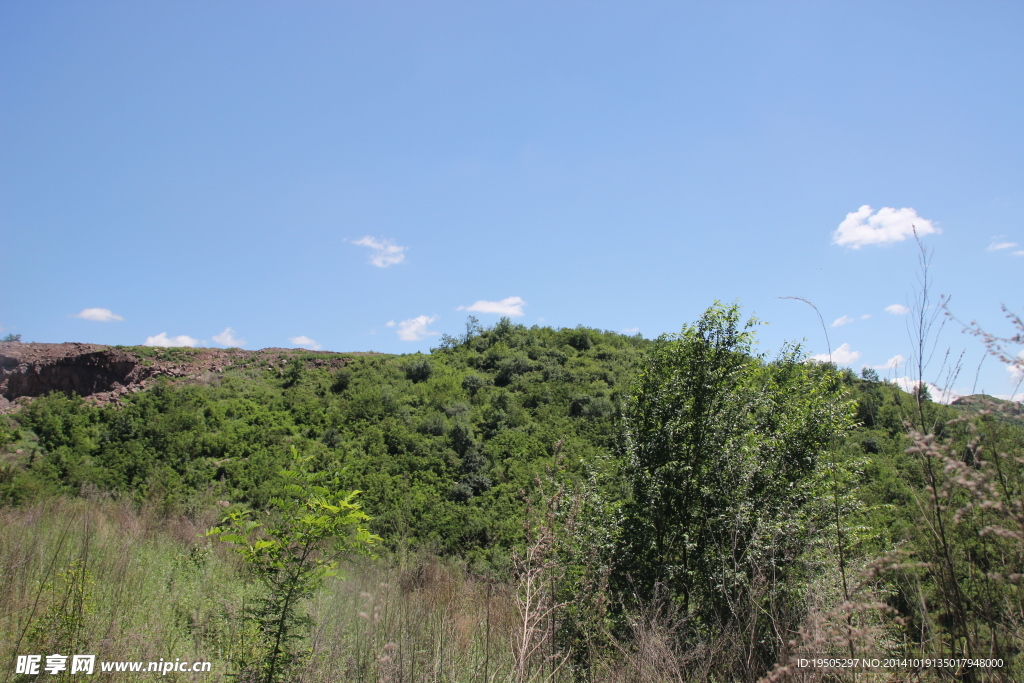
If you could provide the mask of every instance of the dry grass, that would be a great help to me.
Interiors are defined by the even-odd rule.
[[[0,660],[5,663],[4,681],[13,678],[15,654],[95,654],[99,660],[154,660],[169,658],[223,660],[235,634],[234,606],[239,602],[240,589],[233,566],[199,541],[197,534],[206,524],[202,519],[163,520],[151,512],[104,500],[56,499],[24,508],[0,510],[0,592]],[[168,680],[201,680],[178,674],[168,676]]]

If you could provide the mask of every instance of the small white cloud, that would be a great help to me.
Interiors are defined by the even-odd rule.
[[[872,317],[871,314],[865,314],[861,316],[862,321],[863,320],[869,319]]]
[[[289,342],[294,345],[305,349],[314,350],[319,350],[323,347],[314,340],[304,335],[288,338]]]
[[[224,331],[217,335],[213,336],[214,341],[226,347],[242,347],[247,343],[246,340],[236,337],[233,328],[227,327]]]
[[[370,263],[381,268],[385,268],[405,261],[405,253],[406,247],[397,245],[391,239],[377,239],[370,236],[366,236],[354,242],[354,244],[370,248],[374,252],[370,259]]]
[[[906,360],[900,353],[888,359],[883,365],[869,366],[873,368],[873,369],[886,370],[894,369],[901,365],[905,364]]]
[[[845,315],[844,315],[832,322],[832,327],[838,327],[849,324],[855,322],[855,319]]]
[[[910,309],[906,306],[899,304],[894,304],[887,306],[884,310],[891,314],[896,315],[905,315],[909,313]]]
[[[850,365],[860,358],[861,354],[859,351],[853,351],[848,343],[844,343],[832,352],[831,357],[827,353],[815,355],[811,357],[814,360],[825,362],[832,362],[838,365]]]
[[[928,382],[924,382],[933,401],[937,403],[948,404],[961,397],[961,394],[951,391],[946,391],[933,384]],[[915,389],[919,385],[919,381],[904,376],[891,381],[907,393],[914,393]]]
[[[639,328],[637,327],[633,327],[629,328],[622,329],[622,333],[626,334],[633,335],[637,334],[639,332]]]
[[[195,347],[200,341],[187,335],[180,335],[169,338],[165,332],[162,332],[155,336],[147,337],[142,346],[164,347],[168,348],[175,347]]]
[[[490,301],[480,300],[469,306],[459,306],[456,310],[464,310],[474,312],[496,314],[511,317],[519,317],[524,315],[523,308],[527,303],[521,297],[513,296],[504,299],[500,301]]]
[[[100,308],[87,308],[72,316],[74,317],[88,320],[101,322],[118,321],[122,321],[123,317],[114,313],[110,309]]]
[[[915,230],[918,236],[941,232],[931,221],[918,216],[914,209],[884,207],[875,214],[869,205],[862,205],[858,211],[849,213],[833,234],[833,244],[855,249],[872,244],[884,244],[903,241],[912,237]]]
[[[438,320],[438,316],[432,316],[420,315],[420,316],[402,321],[397,324],[397,334],[400,339],[404,341],[418,341],[428,336],[440,334],[438,332],[427,330],[428,326]]]
[[[391,320],[386,323],[385,324],[386,327],[394,327],[396,324],[397,323],[393,320]]]
[[[1014,364],[1010,364],[1005,367],[1011,377],[1011,381],[1018,382],[1024,380],[1024,349],[1017,355],[1017,360]]]
[[[991,252],[1013,248],[1019,246],[1018,243],[1012,242],[994,242],[986,249]]]
[[[1012,252],[1012,255],[1017,257],[1024,256],[1024,250],[1019,250]]]

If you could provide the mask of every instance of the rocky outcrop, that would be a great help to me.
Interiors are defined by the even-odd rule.
[[[36,397],[55,391],[83,396],[118,395],[139,387],[141,382],[154,374],[155,368],[143,366],[136,355],[125,350],[96,345],[75,343],[47,344],[0,343],[0,411],[8,413],[18,399]]]
[[[4,344],[0,351],[0,394],[9,401],[25,396],[34,397],[55,391],[85,396],[108,391],[117,386],[126,386],[144,379],[148,374],[139,365],[138,360],[134,355],[121,350],[97,348],[82,344],[47,345],[50,349],[40,350],[37,344]]]

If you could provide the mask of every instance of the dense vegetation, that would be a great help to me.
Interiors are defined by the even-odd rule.
[[[505,320],[487,331],[471,326],[463,340],[449,340],[431,355],[354,357],[338,372],[314,367],[315,353],[296,358],[283,368],[268,361],[259,366],[230,369],[222,377],[204,384],[166,385],[131,396],[121,407],[100,409],[78,398],[55,394],[35,401],[16,418],[29,443],[26,467],[8,468],[2,494],[11,503],[44,493],[75,494],[88,487],[189,510],[220,499],[264,509],[275,492],[277,472],[289,461],[292,446],[311,458],[318,469],[338,472],[342,486],[362,490],[361,504],[373,520],[373,529],[394,548],[404,547],[506,562],[508,550],[523,539],[522,507],[535,494],[536,482],[551,466],[556,442],[569,471],[584,477],[594,468],[614,468],[614,416],[648,341],[591,329],[526,329]]]
[[[401,596],[429,589],[442,574],[472,605],[483,599],[474,581],[486,581],[486,646],[479,631],[462,643],[468,659],[432,660],[434,676],[446,666],[511,679],[667,680],[681,669],[691,679],[752,681],[772,670],[785,677],[787,663],[800,652],[941,654],[1014,659],[1024,643],[1022,611],[1024,434],[1019,422],[993,414],[965,413],[904,392],[867,370],[860,377],[826,364],[806,363],[799,347],[786,348],[776,358],[758,357],[736,307],[716,306],[679,334],[653,341],[592,329],[527,328],[505,319],[486,330],[471,318],[462,338],[445,337],[432,354],[356,356],[337,369],[322,367],[316,353],[228,368],[221,376],[194,383],[166,383],[103,408],[59,393],[35,400],[0,428],[7,461],[0,472],[0,493],[11,518],[57,498],[109,499],[163,519],[205,520],[287,509],[288,471],[298,453],[309,470],[330,477],[332,491],[362,491],[355,497],[379,538],[380,567],[397,567]],[[364,651],[344,676],[370,681],[395,667],[389,644],[419,642],[404,620],[400,626],[362,635]],[[243,569],[197,534],[181,546],[196,572],[215,572],[219,583]],[[188,634],[197,648],[208,647],[225,632],[196,623],[213,617],[196,607]],[[491,646],[492,610],[507,609],[502,654]],[[293,666],[320,660],[316,644],[289,652]],[[70,558],[66,585],[80,585],[88,560]],[[986,674],[960,673],[975,680],[1011,680],[1020,668]],[[306,680],[326,680],[307,667]]]

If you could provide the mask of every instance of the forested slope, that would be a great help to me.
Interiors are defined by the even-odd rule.
[[[486,331],[473,325],[461,340],[448,339],[433,354],[404,356],[371,355],[347,357],[340,370],[317,361],[338,356],[304,352],[279,364],[271,358],[229,367],[198,382],[164,382],[152,389],[125,397],[119,404],[99,408],[73,396],[54,394],[34,401],[16,416],[18,443],[9,443],[2,495],[10,503],[46,493],[78,493],[85,489],[106,491],[183,509],[224,501],[264,507],[277,486],[276,476],[294,447],[313,458],[317,468],[339,472],[344,485],[362,490],[361,503],[374,520],[374,529],[395,546],[426,547],[441,553],[475,554],[507,551],[523,534],[521,510],[548,469],[557,443],[566,471],[583,477],[592,470],[616,470],[614,416],[649,340],[592,329],[523,328],[506,320]]]
[[[248,355],[196,378],[155,378],[149,388],[101,406],[61,392],[39,397],[0,423],[0,496],[10,511],[58,498],[110,498],[171,520],[277,510],[287,487],[281,473],[301,456],[309,470],[330,475],[335,488],[362,491],[356,499],[382,540],[377,552],[406,572],[405,557],[443,557],[463,568],[467,589],[479,598],[476,578],[502,582],[508,613],[530,595],[536,611],[556,618],[507,626],[508,634],[543,639],[550,655],[530,649],[531,667],[563,657],[565,675],[629,680],[634,667],[670,673],[690,666],[699,653],[708,669],[686,669],[694,681],[718,671],[731,680],[754,680],[801,652],[997,655],[1010,661],[1024,646],[1020,577],[1024,574],[1024,431],[1010,406],[970,400],[948,407],[902,391],[867,369],[862,375],[811,362],[793,345],[774,357],[754,356],[753,331],[740,327],[738,308],[716,306],[683,332],[653,341],[594,329],[527,328],[505,319],[485,330],[470,318],[465,336],[445,339],[428,355],[288,353]],[[429,586],[422,564],[400,590]],[[665,648],[658,663],[635,654],[657,642]],[[974,680],[1011,680],[1020,668],[1005,671]],[[510,672],[524,663],[513,647],[506,663]],[[548,593],[529,594],[530,581],[546,582]],[[183,362],[199,351],[177,350],[168,354]],[[157,352],[127,349],[141,357]]]

